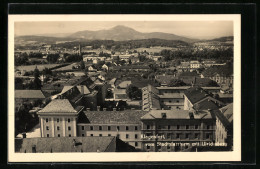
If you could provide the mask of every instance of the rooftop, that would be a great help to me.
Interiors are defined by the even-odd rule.
[[[188,89],[184,92],[184,93],[191,103],[193,104],[199,101],[208,96],[208,92],[207,94],[202,88],[196,87],[192,87]]]
[[[115,137],[55,137],[53,138],[33,138],[15,139],[15,151],[18,152],[24,153],[26,150],[26,153],[32,153],[32,147],[35,146],[35,149],[37,153],[64,152],[97,152],[98,149],[101,152],[107,152],[111,144],[116,144],[116,142]],[[117,146],[114,146],[114,152],[116,147]]]
[[[146,113],[140,110],[125,110],[123,111],[86,111],[84,112],[88,119],[90,123],[101,124],[139,124],[140,122],[140,118]]]
[[[18,99],[45,99],[45,97],[41,90],[15,90],[15,98]]]
[[[164,114],[166,115],[165,119],[191,119],[191,112],[194,117],[194,119],[211,119],[213,118],[210,112],[206,111],[201,111],[193,113],[188,110],[151,110],[150,112],[141,117],[141,119],[145,120],[152,119],[163,119],[162,114],[166,113]]]
[[[38,112],[39,114],[44,113],[77,113],[77,112],[72,105],[68,99],[55,99],[53,100],[41,110]]]

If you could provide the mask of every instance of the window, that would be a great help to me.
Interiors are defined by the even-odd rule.
[[[180,125],[177,125],[177,129],[180,129]]]
[[[111,136],[111,134],[108,134],[108,136]]]
[[[99,126],[99,130],[102,130],[102,126]]]
[[[90,130],[93,130],[93,126],[90,126]]]
[[[49,130],[49,126],[46,126],[46,130]]]
[[[60,134],[58,134],[58,137],[60,137]]]
[[[167,145],[167,149],[170,149],[170,147],[171,146]]]
[[[195,125],[195,129],[198,129],[198,125]]]
[[[129,137],[128,133],[127,135],[126,133],[126,139],[130,138]]]
[[[148,149],[149,151],[150,147],[149,144],[148,146],[147,144],[146,149]]]
[[[177,133],[176,136],[176,138],[180,138],[180,133]]]
[[[207,125],[207,129],[210,129],[210,125]]]
[[[159,124],[158,129],[161,129],[161,126]]]
[[[186,129],[189,129],[189,125],[186,125]]]
[[[160,151],[161,147],[161,146],[157,146],[157,147]]]
[[[172,126],[168,125],[168,129],[172,128],[170,127]]]
[[[126,130],[129,130],[129,128],[130,127],[126,126]]]
[[[135,133],[135,139],[139,138],[138,137],[137,133],[136,135]]]
[[[195,138],[199,138],[199,133],[195,133]]]
[[[70,118],[68,118],[68,123],[70,123]]]
[[[60,119],[58,117],[57,119],[57,123],[59,123]]]
[[[150,125],[147,125],[147,129],[150,129]]]
[[[139,127],[135,126],[135,130],[138,130],[138,128]]]
[[[189,134],[187,132],[185,135],[186,140],[187,139],[189,138]]]
[[[111,126],[108,126],[108,130],[111,130]]]
[[[99,137],[102,137],[102,134],[99,134]]]
[[[82,138],[83,137],[86,135],[82,134]]]
[[[57,130],[60,130],[60,128],[61,127],[57,126]]]
[[[176,100],[177,103],[179,103],[179,100]]]
[[[47,124],[49,120],[47,119],[49,118],[46,118],[46,122]]]
[[[120,128],[121,127],[117,126],[117,130],[120,130]]]
[[[47,137],[49,137],[49,134],[47,134]]]
[[[170,103],[173,101],[169,100],[169,104]]]
[[[171,137],[171,133],[167,133],[167,139],[170,139]]]
[[[84,130],[84,126],[81,126],[81,129]]]
[[[137,147],[138,146],[138,142],[135,142],[135,146]]]
[[[68,130],[71,130],[71,127],[69,125]]]
[[[69,134],[69,137],[71,137],[71,134]]]
[[[210,138],[210,134],[206,134],[206,139],[209,139]]]
[[[93,137],[93,134],[90,134],[91,137]]]

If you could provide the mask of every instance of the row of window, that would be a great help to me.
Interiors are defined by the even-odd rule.
[[[162,103],[167,102],[167,100],[161,100]],[[173,102],[171,101],[173,100],[168,100],[169,103]],[[179,103],[179,100],[176,100],[176,103]]]
[[[47,137],[50,137],[49,133],[48,135],[47,133]],[[60,137],[60,134],[56,135],[59,137]],[[71,134],[67,135],[70,137],[71,137]]]
[[[127,133],[125,136],[126,139],[129,139],[130,137],[129,133],[128,135]],[[138,139],[138,134],[135,134],[135,139]],[[104,134],[99,134],[99,137],[102,137],[103,135]],[[120,138],[120,134],[117,134],[117,137]],[[82,134],[82,137],[86,136],[84,135],[86,134]],[[94,134],[90,134],[90,136],[94,136]],[[106,135],[109,136],[111,136],[111,134]]]
[[[104,126],[100,126],[98,127],[101,132],[104,128]],[[111,126],[107,126],[107,130],[110,131],[111,130]],[[123,129],[119,126],[117,126],[116,129],[118,130]],[[125,130],[129,131],[127,130],[129,130],[129,126],[125,126]],[[94,126],[90,126],[90,130],[94,130]],[[85,126],[81,126],[81,129],[84,130],[85,130]],[[135,130],[137,131],[138,130],[138,126],[135,126]]]
[[[71,129],[71,127],[69,125],[68,128],[69,132]],[[49,130],[49,126],[46,126],[46,130]],[[57,130],[60,130],[60,128],[61,127],[57,126]]]
[[[171,129],[172,126],[170,125],[166,126],[168,127],[159,125],[158,124],[157,129],[163,129],[168,128],[166,129]],[[191,125],[185,125],[185,129],[191,129],[190,126]],[[194,129],[199,129],[199,125],[194,125]],[[151,129],[151,126],[150,125],[146,125],[146,129]],[[176,128],[179,129],[180,129],[181,126],[180,125],[176,125]],[[209,129],[210,129],[210,125],[207,125],[206,128]]]
[[[59,117],[58,119],[57,117],[56,122],[59,123],[60,121]],[[67,122],[70,123],[71,121],[70,117],[69,119],[68,117]],[[49,119],[47,118],[45,120],[47,124],[49,121]]]

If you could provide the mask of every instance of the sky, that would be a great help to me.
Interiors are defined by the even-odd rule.
[[[101,21],[55,21],[50,22],[48,21],[41,21],[37,22],[15,22],[15,36],[28,35],[32,35],[55,34],[67,34],[74,33],[78,31],[89,30],[95,31],[98,30],[109,29],[118,25],[123,25],[134,29],[137,31],[145,33],[148,32],[159,32],[170,33],[182,36],[193,38],[213,38],[225,36],[233,36],[233,21]]]

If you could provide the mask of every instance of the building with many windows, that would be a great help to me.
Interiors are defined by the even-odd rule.
[[[200,146],[203,144],[208,144],[214,142],[215,138],[215,115],[208,111],[196,111],[192,112],[187,110],[153,110],[141,117],[142,125],[141,138],[142,136],[142,151],[154,152],[158,152],[183,151],[187,151],[193,147]]]
[[[146,112],[138,110],[111,111],[107,111],[103,110],[104,111],[85,111],[79,115],[77,126],[77,131],[78,135],[83,137],[88,136],[92,137],[97,136],[103,137],[104,136],[115,136],[125,142],[137,149],[141,149],[141,123],[140,119]]]

